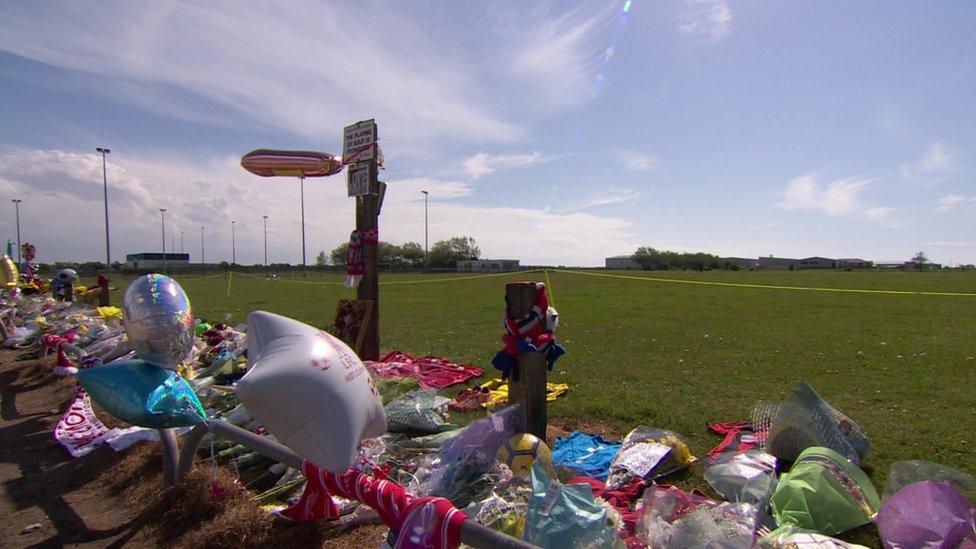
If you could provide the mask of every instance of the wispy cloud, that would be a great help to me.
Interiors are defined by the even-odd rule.
[[[961,204],[968,202],[972,202],[976,201],[976,198],[973,198],[957,194],[951,193],[942,197],[936,201],[936,208],[938,211],[945,212],[949,211]]]
[[[731,33],[731,24],[734,18],[733,14],[725,0],[685,0],[685,10],[682,16],[683,24],[679,25],[679,30],[684,33],[701,37],[708,42],[717,42],[725,39]]]
[[[864,212],[867,218],[873,221],[884,221],[888,219],[890,215],[899,209],[896,207],[878,206],[876,207],[868,208]]]
[[[863,215],[873,221],[881,221],[898,208],[885,206],[868,206],[863,203],[861,195],[869,186],[879,180],[860,177],[852,177],[834,180],[822,185],[815,172],[795,178],[788,183],[781,200],[776,205],[779,209],[790,210],[815,211],[832,216]]]
[[[637,151],[629,150],[618,151],[617,155],[619,160],[627,169],[635,171],[648,171],[657,168],[659,164],[659,159]]]
[[[948,147],[939,140],[931,144],[921,158],[912,163],[903,164],[898,168],[902,176],[909,181],[933,186],[939,182],[942,177],[951,172],[955,165],[953,157]]]
[[[576,205],[570,207],[565,211],[572,212],[577,212],[601,206],[614,204],[629,203],[637,199],[641,196],[641,192],[635,189],[626,188],[624,189],[605,189],[601,196],[584,201]]]
[[[511,46],[508,65],[513,75],[524,80],[525,91],[551,105],[568,105],[577,104],[590,97],[591,86],[601,60],[610,44],[607,35],[609,24],[613,22],[619,6],[615,1],[600,0],[581,3],[570,11],[560,14],[554,9],[560,3],[539,3],[532,8],[510,11],[503,20],[504,39]]]
[[[463,167],[466,173],[471,177],[476,179],[494,172],[500,170],[531,166],[540,163],[545,162],[549,159],[537,151],[527,154],[516,154],[518,153],[493,155],[485,153],[478,153],[466,159],[463,163]]]

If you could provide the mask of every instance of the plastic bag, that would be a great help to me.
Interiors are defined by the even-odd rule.
[[[751,503],[764,510],[776,484],[776,457],[757,450],[753,450],[723,458],[718,462],[705,470],[704,477],[711,487],[728,501]]]
[[[449,399],[438,395],[436,391],[428,389],[415,389],[387,404],[384,408],[388,431],[393,433],[402,432],[421,434],[432,434],[452,430],[457,427],[446,422],[441,412],[447,406]]]
[[[638,478],[653,480],[692,465],[696,460],[687,447],[687,441],[680,435],[671,431],[641,426],[631,431],[623,441],[619,451],[611,464],[607,484],[611,488],[619,488]]]
[[[880,506],[880,500],[874,487],[865,473],[841,455],[827,448],[812,447],[800,454],[790,471],[782,476],[770,500],[773,516],[779,525],[790,524],[829,535],[837,534],[870,522]]]
[[[133,360],[80,370],[77,375],[78,381],[86,390],[92,399],[113,416],[134,425],[158,429],[190,426],[202,423],[208,418],[205,410],[189,385],[176,372],[154,366],[141,360]]]
[[[920,547],[944,549],[957,548],[964,539],[976,544],[976,510],[960,492],[950,484],[932,481],[921,481],[904,487],[886,500],[876,518],[879,534],[885,547]]]
[[[596,502],[588,485],[563,485],[549,478],[541,464],[535,463],[532,468],[531,475],[533,492],[528,509],[523,539],[528,542],[544,548],[564,549],[586,547],[613,547],[617,542],[617,537],[607,508]]]
[[[870,442],[856,422],[826,403],[806,382],[801,382],[784,402],[777,404],[761,402],[756,405],[753,414],[753,427],[759,441],[761,449],[784,461],[794,461],[808,447],[828,447],[857,465],[868,451]]]
[[[670,538],[666,546],[673,548],[750,549],[753,544],[758,512],[754,505],[743,503],[723,503],[713,508],[702,507],[683,517],[671,525]]]
[[[800,547],[807,549],[868,549],[863,546],[849,543],[817,533],[811,530],[799,528],[792,525],[785,525],[771,532],[757,541],[756,545],[757,549],[796,549]]]
[[[913,483],[926,480],[945,482],[954,486],[965,496],[971,504],[976,505],[976,478],[958,469],[937,463],[918,460],[894,462],[888,475],[882,498],[884,501],[902,488]]]

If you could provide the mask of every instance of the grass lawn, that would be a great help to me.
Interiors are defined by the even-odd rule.
[[[700,456],[720,440],[704,428],[710,422],[748,420],[757,400],[781,400],[799,381],[808,381],[828,402],[858,421],[873,443],[863,465],[880,492],[892,461],[915,459],[938,461],[976,474],[975,438],[971,430],[976,420],[976,297],[803,291],[689,284],[652,280],[657,278],[767,285],[976,293],[976,275],[969,273],[788,272],[632,273],[609,271],[638,279],[549,272],[553,300],[561,315],[557,336],[569,352],[557,364],[551,380],[570,384],[572,391],[549,407],[551,417],[598,418],[613,423],[622,434],[639,424],[668,428],[688,436],[693,451]],[[491,373],[490,359],[499,348],[506,280],[545,279],[541,273],[448,281],[449,275],[381,275],[381,343],[383,350],[401,349],[416,354],[433,354],[481,366]],[[338,298],[355,298],[355,291],[339,286],[339,276],[268,280],[234,274],[228,299],[228,277],[204,279],[178,278],[190,296],[196,315],[221,321],[228,312],[236,323],[256,308],[278,312],[318,326],[330,323]],[[684,487],[704,486],[699,471],[682,478]],[[878,543],[872,535],[854,537],[861,543]]]

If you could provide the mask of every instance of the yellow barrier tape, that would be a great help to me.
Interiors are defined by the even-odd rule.
[[[461,276],[445,277],[429,279],[382,281],[378,284],[382,286],[393,285],[416,284],[421,284],[458,281],[516,275],[541,272],[543,269],[535,269],[531,270]],[[318,285],[345,285],[341,282],[318,282],[312,281],[294,280],[279,278],[275,282]],[[233,272],[239,276],[243,276],[253,278],[266,278],[259,276],[243,273]]]
[[[549,268],[544,270],[545,275],[547,292],[549,301],[551,306],[555,307],[555,301],[553,288],[550,280],[549,273]]]
[[[812,291],[846,293],[905,295],[945,296],[960,297],[976,297],[976,293],[960,292],[944,292],[901,290],[860,289],[799,286],[790,286],[766,284],[756,284],[710,281],[689,280],[649,276],[644,277],[640,276],[626,275],[558,269],[554,269],[555,272],[588,276],[669,283],[733,287],[801,291]]]

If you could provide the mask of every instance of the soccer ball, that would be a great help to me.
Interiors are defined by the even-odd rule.
[[[497,453],[497,457],[500,462],[505,463],[516,475],[527,475],[533,463],[537,461],[550,468],[552,461],[551,451],[545,443],[537,437],[531,434],[526,433],[512,436],[500,447]]]

